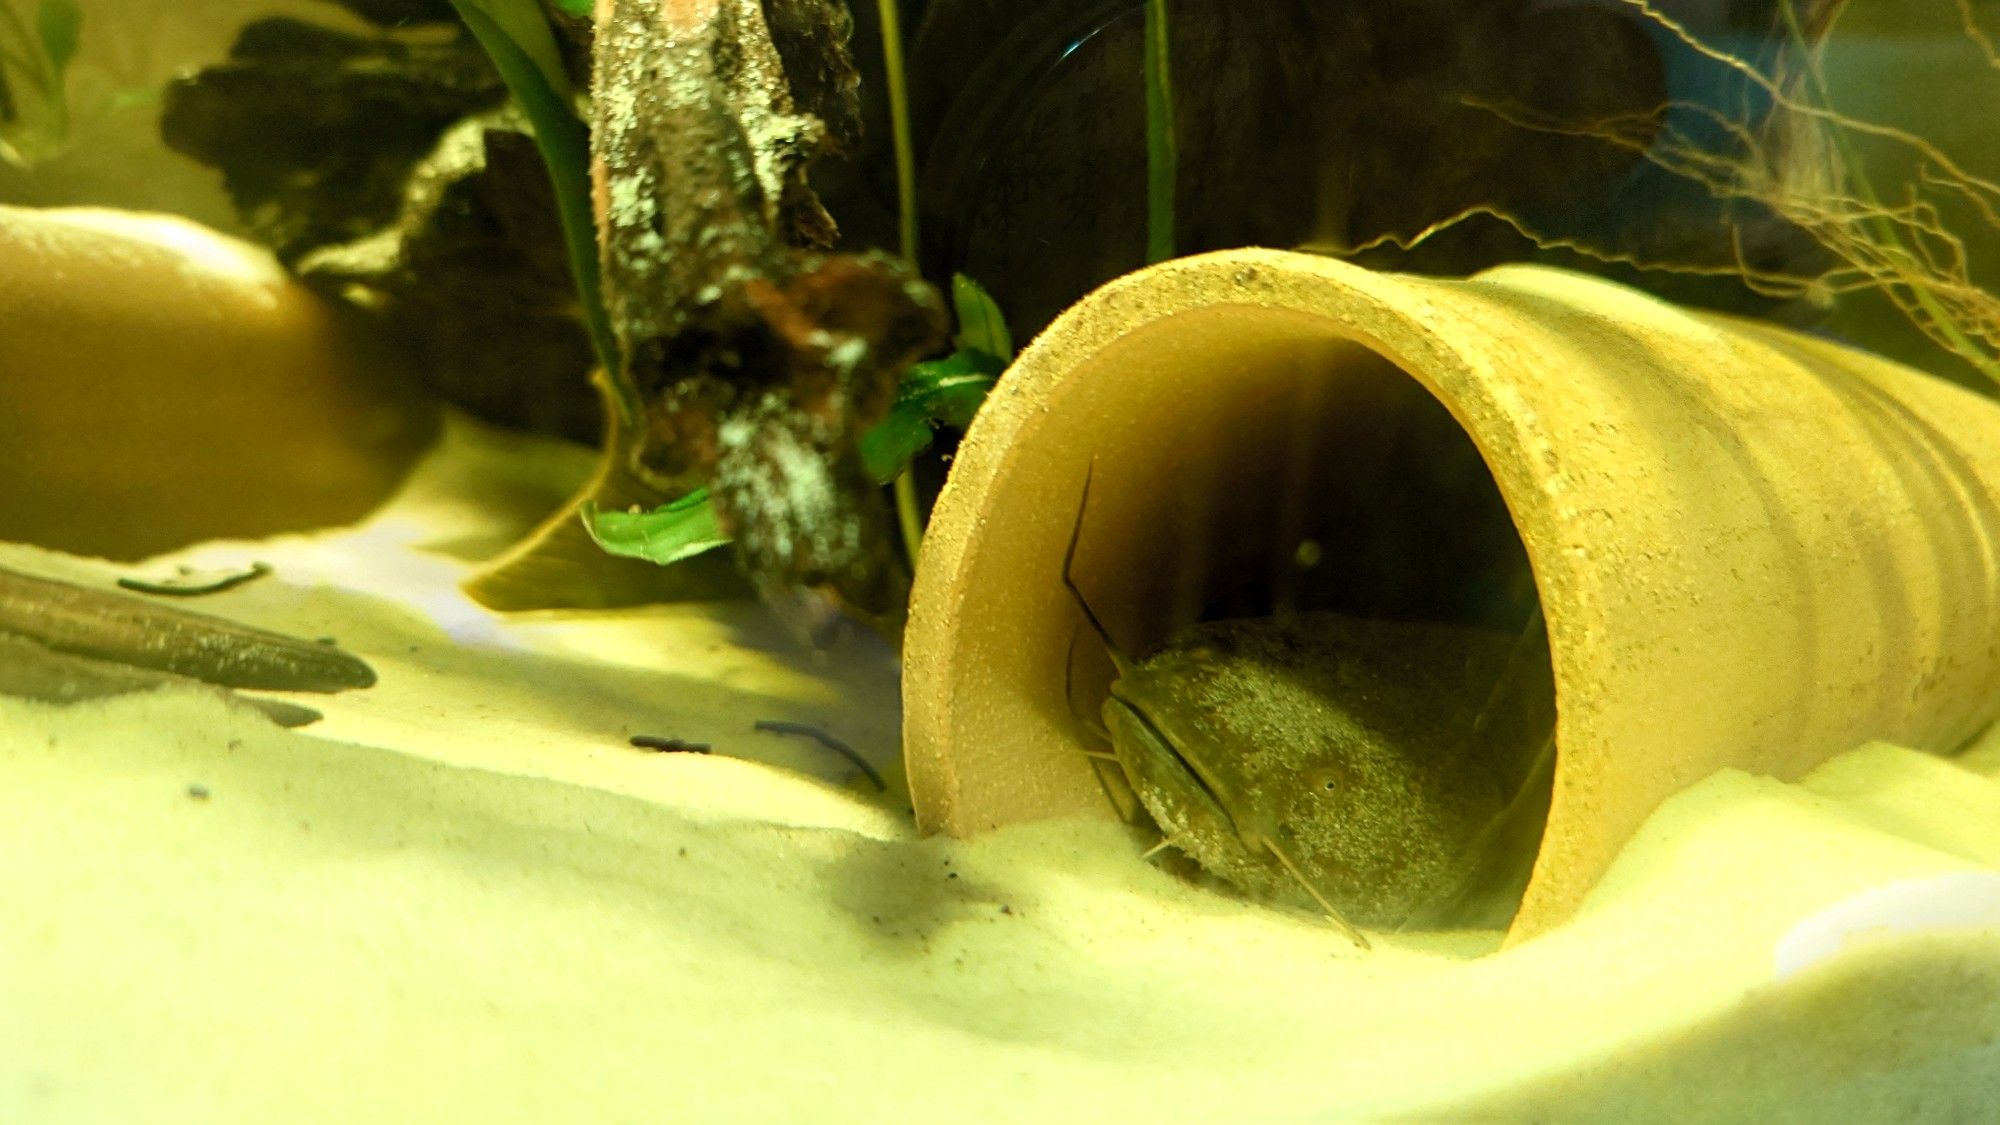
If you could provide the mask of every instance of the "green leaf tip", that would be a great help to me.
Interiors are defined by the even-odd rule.
[[[931,445],[938,424],[964,430],[1014,354],[1011,334],[998,303],[976,282],[964,274],[954,275],[951,292],[959,329],[954,341],[957,350],[947,357],[912,364],[899,382],[896,400],[887,418],[866,434],[859,446],[864,466],[871,478],[885,484],[897,478],[915,457]]]
[[[982,353],[1006,363],[1014,354],[1012,337],[1001,309],[987,291],[971,278],[963,274],[956,274],[952,283],[952,297],[960,331],[953,341],[958,348]]]
[[[929,421],[916,412],[904,410],[899,407],[863,437],[859,449],[865,471],[878,483],[888,483],[894,480],[913,459],[930,445],[933,439],[933,431]]]
[[[567,100],[573,93],[573,87],[547,19],[536,0],[451,0],[454,6],[491,53],[494,44],[487,42],[490,33],[496,32],[503,37],[531,63],[547,85],[557,96]]]
[[[53,69],[53,77],[59,83],[68,66],[76,56],[80,42],[83,14],[77,0],[42,0],[36,12],[37,33],[44,51]]]
[[[859,446],[865,469],[875,481],[886,483],[894,479],[915,457],[931,445],[937,424],[965,429],[991,389],[1005,361],[979,350],[963,348],[948,357],[912,365],[899,386],[897,399],[887,418],[864,436]]]
[[[672,565],[730,543],[730,537],[722,532],[706,489],[700,489],[649,512],[602,511],[593,503],[584,504],[580,512],[585,529],[602,550],[615,556],[645,559],[661,566]]]
[[[572,89],[547,18],[534,0],[450,0],[495,65],[515,99],[529,119],[553,187],[566,250],[590,339],[606,376],[618,422],[630,426],[638,415],[637,396],[625,375],[618,342],[603,301],[591,195],[589,128],[577,115]]]

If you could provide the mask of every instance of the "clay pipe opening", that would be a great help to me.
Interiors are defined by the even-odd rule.
[[[1169,489],[1153,484],[1185,463],[1147,464],[1135,479],[1097,479],[1094,500],[1078,509],[1079,552],[1090,560],[1072,576],[1115,606],[1112,644],[1140,659],[1197,622],[1295,620],[1308,631],[1325,614],[1411,625],[1465,626],[1489,631],[1497,642],[1406,680],[1413,695],[1442,682],[1465,698],[1407,705],[1381,700],[1392,713],[1379,736],[1392,739],[1398,719],[1419,720],[1435,708],[1463,721],[1440,720],[1453,744],[1424,750],[1454,760],[1468,791],[1490,786],[1534,819],[1531,839],[1511,841],[1511,867],[1480,879],[1507,899],[1430,920],[1503,925],[1512,918],[1545,819],[1551,779],[1518,725],[1552,720],[1550,675],[1529,562],[1496,486],[1470,439],[1435,398],[1411,376],[1360,343],[1329,346],[1300,335],[1303,352],[1266,351],[1269,381],[1239,363],[1232,371],[1249,400],[1229,415],[1229,430],[1189,436],[1174,447],[1183,457],[1197,444],[1207,446],[1202,467]],[[1071,637],[1064,700],[1087,751],[1103,738],[1096,719],[1115,673],[1104,644],[1088,633]],[[1146,820],[1122,768],[1096,745],[1092,765],[1114,809],[1126,820]],[[1520,716],[1521,694],[1539,692],[1532,719]],[[1409,654],[1387,650],[1376,657],[1393,666]]]
[[[1039,816],[1136,810],[1116,766],[1092,757],[1094,716],[1114,673],[1060,584],[1060,565],[1086,473],[1093,481],[1073,576],[1126,653],[1141,658],[1190,623],[1288,613],[1332,612],[1372,619],[1520,630],[1537,603],[1527,557],[1496,486],[1467,434],[1423,384],[1325,318],[1276,308],[1226,305],[1184,310],[1128,330],[1063,375],[999,454],[982,496],[984,533],[938,547],[936,559],[956,575],[928,574],[910,646],[912,696],[942,703],[942,714],[913,697],[908,747],[923,825],[960,834]],[[929,637],[948,647],[951,667],[942,667]]]
[[[1556,269],[1507,266],[1464,280],[1378,274],[1329,260],[1269,251],[1232,251],[1170,262],[1108,285],[1071,309],[1021,355],[973,424],[932,517],[904,649],[905,748],[919,826],[964,835],[1022,821],[1109,813],[1063,691],[1076,614],[1058,579],[1082,477],[1095,464],[1094,506],[1074,575],[1111,631],[1140,655],[1184,621],[1228,609],[1234,577],[1258,575],[1268,599],[1475,622],[1507,597],[1525,543],[1547,628],[1560,741],[1544,834],[1509,940],[1529,938],[1567,920],[1660,803],[1723,767],[1789,780],[1871,738],[1948,752],[1993,719],[2000,680],[1995,544],[2000,535],[2000,410],[1972,394],[1877,358],[1770,326],[1677,308],[1621,286]],[[1294,592],[1272,580],[1294,525],[1321,550]],[[1495,502],[1450,421],[1475,444],[1505,504]],[[1383,430],[1403,433],[1413,453],[1382,452]]]

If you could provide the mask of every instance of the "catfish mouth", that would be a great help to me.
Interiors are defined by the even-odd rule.
[[[1188,781],[1187,789],[1198,796],[1208,811],[1241,839],[1240,829],[1212,783],[1202,772],[1151,719],[1139,705],[1119,693],[1116,684],[1106,700],[1107,724],[1115,732],[1122,724],[1130,735],[1137,737],[1144,745],[1138,752]]]

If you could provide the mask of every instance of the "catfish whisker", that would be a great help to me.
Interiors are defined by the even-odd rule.
[[[1075,722],[1086,731],[1108,745],[1114,743],[1110,731],[1101,721],[1096,721],[1076,711],[1074,696],[1074,679],[1075,651],[1078,635],[1073,629],[1065,658],[1063,694],[1066,706]],[[1086,754],[1093,757],[1106,757],[1115,759],[1115,755],[1104,752],[1096,752],[1085,750]]]
[[[1268,849],[1322,909],[1327,917],[1364,951],[1373,949],[1370,942],[1360,931],[1344,918],[1336,908],[1305,878],[1291,859],[1272,841],[1266,839],[1265,844]]]

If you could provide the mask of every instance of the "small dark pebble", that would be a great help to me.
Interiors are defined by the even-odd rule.
[[[204,801],[210,798],[211,792],[209,788],[200,784],[192,784],[187,787],[187,795],[194,800]]]
[[[947,876],[948,879],[958,879],[959,877],[958,872],[950,872]]]
[[[646,735],[633,735],[629,740],[630,744],[637,748],[658,752],[675,753],[691,753],[706,754],[711,752],[710,744],[693,742],[677,738]]]

